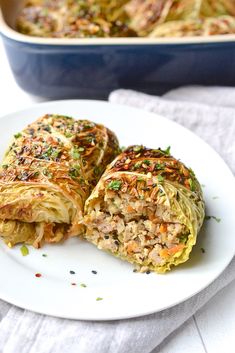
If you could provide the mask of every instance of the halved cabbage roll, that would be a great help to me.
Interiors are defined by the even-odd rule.
[[[118,257],[136,265],[137,269],[143,272],[151,270],[162,273],[181,263],[187,261],[204,219],[204,202],[201,187],[192,170],[186,168],[184,164],[169,155],[169,149],[165,151],[158,149],[148,149],[142,146],[131,146],[115,159],[107,169],[85,204],[85,210],[84,223],[86,227],[85,238],[101,249],[106,250]]]
[[[103,126],[86,120],[75,120],[69,117],[54,115],[46,115],[30,125],[20,133],[16,134],[5,156],[0,168],[0,234],[9,246],[22,242],[32,244],[36,247],[40,247],[43,242],[57,242],[68,237],[79,235],[83,230],[81,223],[84,204],[91,191],[92,186],[100,176],[107,165],[118,153],[118,142],[114,134]]]

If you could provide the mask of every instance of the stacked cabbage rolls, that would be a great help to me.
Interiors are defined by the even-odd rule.
[[[30,125],[20,133],[16,134],[5,156],[0,168],[0,234],[9,246],[23,242],[39,248],[44,242],[55,243],[72,236],[80,235],[83,230],[82,222],[84,203],[106,166],[119,152],[118,142],[116,136],[104,126],[85,120],[75,120],[69,117],[54,115],[46,115]]]
[[[63,38],[118,37],[161,37],[200,36],[220,34],[230,34],[235,33],[235,0],[117,0],[25,0],[22,8],[17,18],[16,25],[17,30],[22,33],[33,36]]]
[[[130,0],[125,6],[126,11],[130,19],[129,26],[138,33],[138,36],[161,37],[203,36],[235,33],[235,4],[234,0],[221,0],[217,1],[211,0]]]
[[[119,155],[110,165],[85,203],[85,210],[84,223],[86,227],[86,239],[94,244],[99,248],[110,252],[120,258],[135,264],[138,269],[143,272],[151,270],[162,273],[187,260],[194,244],[204,219],[204,204],[201,187],[192,170],[188,169],[185,165],[170,155],[168,149],[164,151],[160,149],[148,149],[142,146],[132,146]]]

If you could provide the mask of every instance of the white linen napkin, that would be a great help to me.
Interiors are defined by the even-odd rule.
[[[86,322],[49,317],[20,309],[0,300],[0,352],[7,353],[132,353],[149,353],[154,349],[172,332],[189,318],[219,291],[235,279],[235,260],[234,258],[222,275],[203,291],[184,302],[162,312],[134,319],[109,322]],[[178,122],[192,130],[199,135],[216,149],[227,162],[235,174],[235,108],[235,89],[223,88],[188,87],[169,92],[162,98],[149,96],[144,94],[126,90],[120,90],[113,92],[110,96],[110,102],[130,105],[158,113]]]

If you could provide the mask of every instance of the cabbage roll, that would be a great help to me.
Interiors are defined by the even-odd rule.
[[[118,154],[118,142],[114,134],[103,126],[87,120],[75,120],[69,117],[54,115],[46,115],[30,125],[21,132],[16,134],[5,156],[0,168],[0,234],[9,246],[23,242],[39,247],[44,243],[56,243],[64,239],[81,234],[83,230],[82,222],[84,204],[92,189],[108,163]]]
[[[170,155],[168,149],[164,151],[160,149],[149,149],[142,146],[131,146],[122,153],[110,164],[85,204],[84,223],[86,227],[85,238],[94,244],[100,249],[107,251],[114,255],[135,265],[140,272],[153,271],[163,273],[188,260],[192,247],[196,242],[197,236],[203,222],[205,212],[202,191],[193,171],[189,169],[181,162]]]

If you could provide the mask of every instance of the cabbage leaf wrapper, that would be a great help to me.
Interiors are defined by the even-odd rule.
[[[76,120],[70,117],[49,114],[42,117],[27,127],[21,132],[16,134],[6,153],[0,168],[0,234],[9,246],[24,242],[38,248],[44,243],[56,243],[67,238],[81,234],[83,230],[81,223],[83,215],[84,204],[94,186],[109,162],[117,155],[119,150],[118,143],[115,135],[105,127],[87,120]]]
[[[162,273],[188,260],[191,251],[203,222],[205,214],[205,207],[201,187],[192,170],[188,168],[180,161],[171,156],[168,149],[164,151],[160,149],[149,149],[142,146],[131,146],[118,156],[108,167],[85,204],[85,210],[84,223],[86,227],[86,239],[94,244],[100,249],[105,250],[122,259],[134,264],[140,272],[152,271]]]

